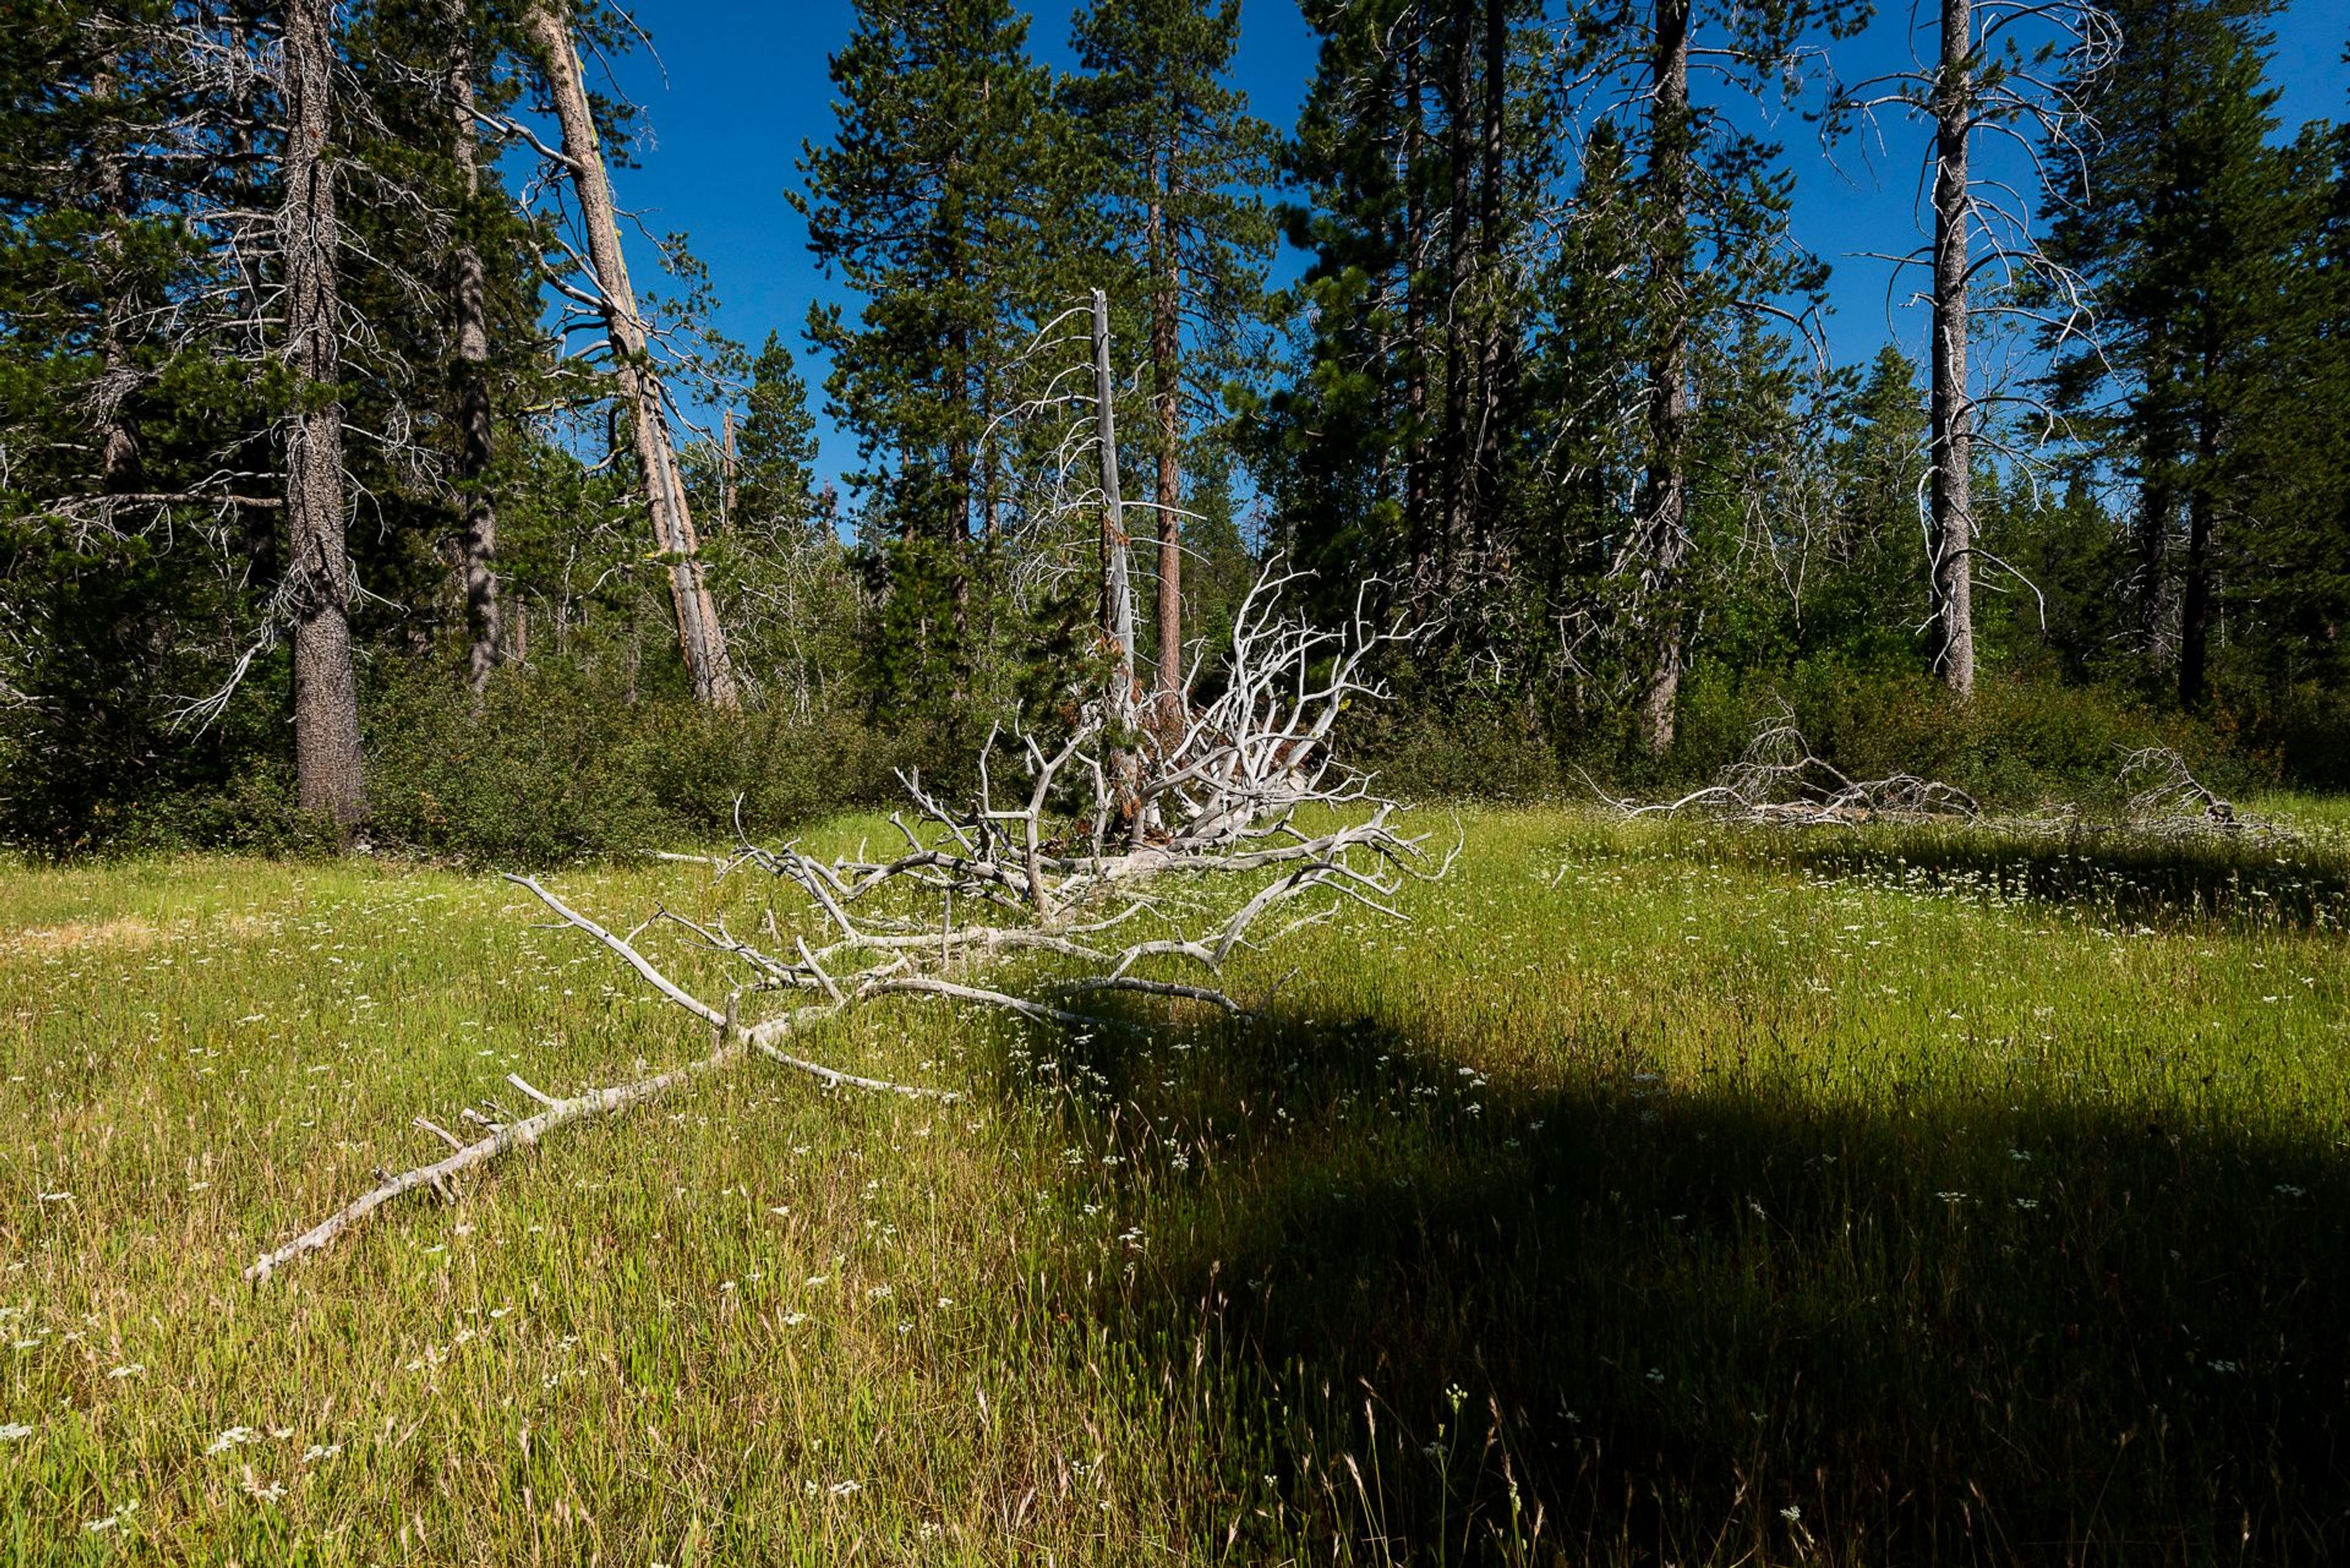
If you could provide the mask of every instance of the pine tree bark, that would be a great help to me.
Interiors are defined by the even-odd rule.
[[[1159,706],[1170,722],[1180,722],[1183,701],[1180,454],[1182,431],[1180,354],[1180,268],[1166,208],[1177,186],[1176,155],[1171,144],[1159,151],[1147,218],[1147,235],[1153,283],[1150,336],[1159,428],[1155,494],[1158,531],[1156,618]]]
[[[1974,691],[1976,664],[1971,600],[1974,520],[1971,503],[1971,439],[1975,412],[1969,389],[1969,258],[1970,136],[1974,111],[1972,0],[1941,0],[1939,61],[1931,104],[1936,120],[1930,391],[1929,527],[1933,575],[1932,655],[1934,666],[1956,697],[1969,699]]]
[[[465,203],[453,258],[459,396],[459,489],[465,511],[460,540],[462,582],[469,632],[468,680],[473,692],[480,695],[501,657],[501,616],[495,565],[497,517],[488,477],[493,453],[493,420],[489,389],[485,270],[473,237],[479,177],[470,37],[463,7],[454,9],[448,90],[452,114],[452,150]]]
[[[1690,15],[1689,0],[1655,0],[1650,118],[1651,239],[1649,277],[1654,339],[1648,386],[1648,454],[1642,533],[1644,594],[1655,615],[1656,650],[1638,710],[1642,739],[1652,756],[1667,753],[1674,741],[1676,707],[1685,656],[1681,598],[1688,550],[1686,447],[1690,411],[1688,387],[1690,331],[1687,265],[1690,195],[1689,78]]]
[[[1471,490],[1475,531],[1481,546],[1496,534],[1504,368],[1502,258],[1502,186],[1503,175],[1503,134],[1507,81],[1507,0],[1485,0],[1482,71],[1483,116],[1479,206],[1479,277],[1480,354],[1476,387],[1476,436]]]
[[[1130,702],[1135,687],[1134,666],[1136,644],[1129,561],[1130,542],[1125,528],[1114,407],[1114,383],[1107,295],[1102,289],[1092,290],[1092,342],[1096,391],[1097,440],[1102,494],[1100,576],[1103,629],[1113,663],[1111,699],[1114,711],[1122,712]]]
[[[99,450],[103,489],[109,494],[135,487],[138,447],[121,407],[132,379],[124,345],[123,317],[129,306],[110,277],[102,308],[100,330],[101,380]],[[94,144],[93,194],[105,227],[97,248],[102,272],[111,274],[120,263],[123,249],[119,226],[130,218],[132,206],[128,172],[115,119],[103,119],[97,130]],[[92,99],[102,104],[117,99],[120,58],[111,49],[101,57],[89,87]]]
[[[2187,498],[2188,533],[2180,588],[2180,628],[2178,688],[2180,705],[2189,712],[2200,711],[2208,699],[2210,628],[2213,596],[2211,553],[2215,505],[2211,479],[2219,451],[2218,415],[2206,404],[2196,423],[2196,472]],[[2207,357],[2203,380],[2208,389],[2216,373],[2213,357]]]
[[[1435,551],[1430,516],[1430,457],[1427,430],[1427,329],[1423,267],[1427,226],[1427,205],[1422,175],[1426,117],[1424,7],[1415,8],[1404,64],[1403,177],[1406,184],[1402,258],[1405,320],[1404,505],[1407,541],[1415,597],[1425,598],[1435,587]]]
[[[1440,576],[1448,594],[1458,587],[1468,551],[1472,438],[1469,427],[1473,364],[1470,348],[1470,313],[1473,308],[1471,227],[1474,220],[1472,72],[1476,54],[1471,44],[1471,5],[1456,2],[1451,7],[1446,50],[1446,156],[1451,184],[1447,217],[1446,275],[1447,296],[1444,328],[1445,397],[1441,446],[1444,520],[1440,548]]]
[[[288,529],[294,711],[298,802],[304,808],[326,813],[345,833],[367,815],[367,802],[348,611],[351,580],[346,537],[337,266],[339,245],[333,167],[326,145],[331,134],[334,57],[332,0],[286,0],[283,58],[286,119],[279,228],[285,274],[285,358],[301,399],[289,428],[285,480]]]
[[[740,705],[723,629],[698,557],[699,545],[662,404],[662,394],[622,253],[617,214],[575,44],[552,0],[539,0],[525,12],[526,28],[541,57],[560,127],[563,149],[578,198],[622,400],[631,416],[635,446],[657,545],[666,558],[679,641],[698,701],[728,711]]]

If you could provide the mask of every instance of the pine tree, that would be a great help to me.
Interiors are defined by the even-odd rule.
[[[892,699],[961,707],[977,664],[974,578],[1004,519],[992,421],[1010,400],[996,377],[1027,343],[1031,324],[1054,299],[1045,236],[1066,205],[1066,150],[1049,77],[1026,54],[1026,19],[1005,0],[859,0],[852,38],[830,61],[840,125],[830,145],[803,149],[806,192],[792,198],[809,221],[811,250],[861,301],[853,317],[836,305],[811,307],[808,336],[833,361],[826,387],[834,416],[857,435],[863,468],[848,477],[862,497],[863,525],[888,559],[889,630],[884,683]]]
[[[1690,60],[1700,51],[1713,59],[1742,96],[1758,96],[1793,77],[1804,49],[1815,39],[1849,36],[1867,15],[1866,0],[1794,0],[1766,7],[1653,0],[1648,5],[1593,8],[1577,18],[1584,47],[1597,62],[1620,56],[1639,84],[1640,123],[1626,140],[1640,149],[1648,296],[1645,302],[1647,463],[1627,566],[1637,577],[1636,617],[1654,652],[1638,703],[1641,737],[1652,755],[1669,751],[1675,732],[1675,704],[1687,659],[1692,471],[1690,448],[1696,362],[1735,332],[1741,306],[1791,296],[1817,300],[1826,272],[1793,245],[1786,230],[1794,183],[1777,163],[1779,149],[1741,127],[1726,108],[1691,96]]]
[[[1285,161],[1313,202],[1284,213],[1291,242],[1315,254],[1290,302],[1305,321],[1294,381],[1264,408],[1253,443],[1280,500],[1290,544],[1341,580],[1369,574],[1401,578],[1423,610],[1464,608],[1463,590],[1492,588],[1510,544],[1503,536],[1528,332],[1533,324],[1531,219],[1556,168],[1558,129],[1544,82],[1552,48],[1531,7],[1512,0],[1444,7],[1416,0],[1326,1],[1305,8],[1323,38],[1315,75]],[[1476,618],[1456,615],[1451,624],[1463,632]]]
[[[2124,44],[2107,76],[2078,85],[2093,98],[2103,132],[2071,209],[2056,228],[2051,249],[2095,288],[2100,326],[2096,348],[2066,352],[2052,375],[2054,393],[2094,439],[2104,440],[2137,488],[2137,594],[2150,640],[2175,624],[2177,697],[2189,710],[2206,701],[2222,534],[2245,514],[2250,439],[2266,403],[2262,391],[2291,373],[2275,357],[2290,293],[2286,274],[2297,227],[2287,158],[2271,144],[2275,94],[2263,80],[2273,0],[2123,0],[2116,7]]]
[[[740,427],[734,466],[735,503],[731,510],[737,525],[746,517],[771,521],[789,526],[806,527],[817,515],[814,465],[817,452],[814,420],[806,407],[806,391],[791,350],[772,331],[754,363],[746,415]]]
[[[1274,133],[1245,112],[1245,97],[1227,83],[1239,33],[1239,0],[1097,0],[1076,19],[1074,42],[1086,75],[1070,85],[1072,104],[1090,157],[1109,232],[1131,271],[1131,288],[1147,305],[1154,507],[1157,514],[1157,675],[1162,699],[1178,699],[1183,676],[1182,518],[1187,509],[1180,474],[1199,425],[1217,419],[1222,385],[1244,366],[1249,327],[1262,317],[1263,265],[1274,234],[1259,191],[1270,175]]]

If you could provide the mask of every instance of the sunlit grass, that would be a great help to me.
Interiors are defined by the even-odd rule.
[[[515,1098],[507,1072],[560,1094],[710,1049],[709,1038],[506,883],[399,867],[186,860],[7,873],[0,885],[0,1551],[9,1561],[904,1562],[2316,1560],[2350,1547],[2350,1374],[2345,862],[2335,842],[2189,851],[1958,835],[1776,836],[1517,812],[1473,817],[1455,877],[1411,894],[1409,927],[1356,913],[1245,960],[1232,982],[1270,1016],[1237,1028],[1139,1011],[1146,1027],[1076,1039],[920,1005],[878,1007],[803,1043],[821,1060],[963,1092],[951,1106],[835,1095],[758,1064],[493,1166],[455,1206],[413,1204],[255,1291],[237,1278],[252,1257],[440,1144],[410,1123]],[[574,871],[553,884],[584,909],[627,922],[660,901],[754,928],[766,887],[650,864]]]

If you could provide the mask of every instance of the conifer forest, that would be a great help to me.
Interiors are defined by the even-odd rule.
[[[2321,1564],[2350,1558],[2350,18],[2296,0],[0,0],[0,1560],[36,1563]]]

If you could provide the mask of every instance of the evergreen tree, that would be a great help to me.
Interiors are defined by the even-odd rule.
[[[1096,0],[1076,21],[1075,45],[1086,73],[1069,87],[1113,245],[1130,268],[1128,289],[1146,307],[1151,421],[1146,436],[1155,459],[1152,494],[1158,532],[1156,618],[1159,688],[1175,694],[1183,671],[1182,519],[1187,509],[1181,474],[1195,431],[1219,419],[1222,385],[1245,368],[1251,327],[1262,317],[1263,265],[1274,234],[1259,192],[1270,174],[1274,139],[1269,128],[1245,112],[1245,96],[1227,84],[1241,21],[1239,0]]]
[[[1638,86],[1639,122],[1626,139],[1641,151],[1641,229],[1646,237],[1646,467],[1627,566],[1637,587],[1630,607],[1634,625],[1654,651],[1639,699],[1641,737],[1652,755],[1670,747],[1691,608],[1685,582],[1691,566],[1693,369],[1742,327],[1742,308],[1790,295],[1816,305],[1826,271],[1794,245],[1786,232],[1794,180],[1778,163],[1779,148],[1749,131],[1721,105],[1691,95],[1691,61],[1702,54],[1743,96],[1757,96],[1791,80],[1811,39],[1849,36],[1868,15],[1868,0],[1794,0],[1762,7],[1676,0],[1627,1],[1579,13],[1577,26],[1593,69],[1615,57]]]
[[[1527,340],[1533,324],[1531,220],[1557,171],[1558,126],[1544,89],[1553,47],[1534,7],[1511,0],[1443,7],[1415,0],[1326,1],[1305,8],[1323,37],[1315,74],[1285,161],[1312,201],[1284,212],[1290,242],[1314,254],[1290,301],[1301,323],[1293,379],[1264,408],[1253,443],[1282,504],[1277,531],[1301,556],[1341,581],[1369,574],[1400,579],[1424,610],[1443,602],[1465,633],[1469,598],[1494,587],[1513,542],[1504,537]]]
[[[814,466],[817,452],[813,417],[806,408],[806,391],[791,349],[772,331],[754,361],[734,462],[734,522],[739,525],[747,516],[805,528],[818,516]]]
[[[2288,157],[2269,143],[2276,124],[2263,68],[2274,0],[2119,0],[2122,47],[2107,78],[2078,84],[2094,100],[2103,137],[2052,240],[2052,252],[2095,287],[2100,327],[2095,349],[2062,346],[2053,390],[2137,488],[2137,554],[2134,587],[2149,650],[2175,644],[2176,692],[2184,707],[2200,708],[2209,693],[2211,641],[2224,537],[2256,512],[2252,436],[2290,373],[2275,354],[2290,335],[2288,270],[2299,224]]]
[[[1066,147],[1048,75],[1026,53],[1027,19],[1003,0],[859,0],[852,38],[830,61],[840,125],[829,146],[803,148],[806,193],[793,199],[809,222],[811,247],[827,271],[860,296],[854,317],[835,305],[811,307],[808,336],[833,361],[826,387],[835,416],[858,437],[862,524],[884,553],[889,611],[882,683],[887,697],[959,709],[971,691],[986,611],[974,615],[979,569],[1006,519],[992,421],[1010,402],[1001,374],[1019,355],[1042,308],[1053,300],[1048,234],[1067,208]]]

